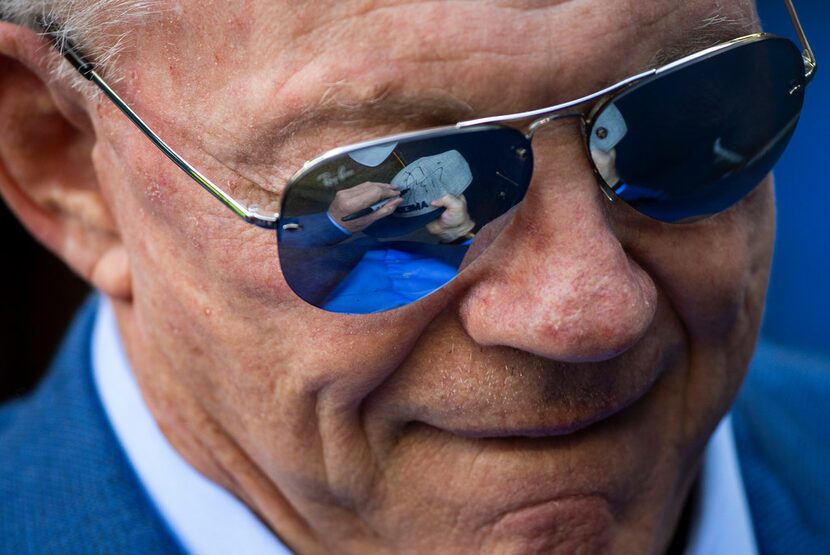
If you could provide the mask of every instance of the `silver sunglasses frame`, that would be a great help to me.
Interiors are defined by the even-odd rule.
[[[761,32],[740,37],[697,52],[658,68],[654,68],[630,77],[601,90],[580,98],[556,105],[528,111],[464,121],[457,124],[398,134],[335,148],[305,163],[288,182],[289,185],[308,168],[325,160],[354,150],[418,137],[426,139],[435,134],[442,134],[449,130],[469,127],[521,122],[531,120],[525,133],[529,140],[540,126],[559,119],[570,118],[581,118],[584,125],[589,125],[592,115],[568,110],[600,99],[598,106],[603,106],[616,95],[633,86],[705,57],[740,44],[744,44],[778,36]],[[280,220],[280,213],[265,211],[255,204],[247,205],[233,198],[189,163],[162,139],[152,129],[108,84],[95,70],[93,65],[68,41],[58,40],[57,31],[50,25],[44,25],[45,34],[54,40],[56,45],[71,64],[87,79],[95,84],[143,133],[146,137],[186,174],[247,223],[266,229],[276,229]],[[817,70],[817,63],[792,1],[784,0],[802,49],[806,84],[810,83]],[[604,194],[612,201],[616,198],[606,187],[602,187]]]

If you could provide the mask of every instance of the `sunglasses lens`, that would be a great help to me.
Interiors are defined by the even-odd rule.
[[[521,133],[499,125],[464,129],[447,129],[361,148],[337,151],[310,164],[294,177],[285,192],[278,231],[279,255],[283,274],[290,287],[305,301],[331,312],[365,314],[394,309],[422,299],[456,277],[476,233],[521,201],[531,180],[532,164],[530,145]]]
[[[748,194],[771,171],[794,131],[802,107],[805,84],[804,67],[801,54],[792,42],[778,38],[767,38],[754,42],[741,44],[667,71],[623,93],[595,113],[589,131],[589,145],[596,170],[611,189],[636,210],[661,221],[674,222],[711,215],[726,209]]]

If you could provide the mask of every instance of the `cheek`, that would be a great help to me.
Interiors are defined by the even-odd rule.
[[[290,327],[285,325],[300,304],[282,279],[277,260],[275,232],[245,224],[178,170],[140,135],[118,123],[114,123],[115,130],[101,135],[114,137],[112,142],[100,141],[95,150],[95,162],[99,180],[103,184],[130,259],[136,321],[146,348],[158,350],[188,380],[196,380],[194,368],[251,368],[274,365],[290,349],[274,339],[290,335]],[[274,314],[285,317],[275,323]]]
[[[211,298],[214,302],[270,304],[280,304],[294,297],[282,278],[278,262],[275,232],[246,224],[196,183],[184,175],[166,157],[126,123],[117,121],[117,113],[111,120],[116,120],[104,133],[112,142],[101,142],[96,149],[96,163],[99,176],[109,187],[121,232],[134,261],[145,261],[148,271],[134,276],[147,282],[164,281],[168,287],[181,287],[190,290],[213,288]],[[215,180],[227,187],[221,177],[214,175]]]
[[[393,371],[430,317],[427,313],[390,315],[359,319],[325,313],[304,303],[288,288],[279,269],[275,233],[244,224],[200,188],[177,174],[165,159],[146,147],[139,136],[128,144],[103,145],[98,148],[99,176],[113,185],[112,195],[133,271],[135,317],[143,350],[161,354],[162,362],[136,357],[145,370],[169,367],[176,380],[198,395],[199,403],[218,417],[265,467],[296,464],[296,473],[306,473],[305,465],[320,458],[316,442],[308,439],[318,436],[315,408],[319,398],[331,399],[331,412],[347,411]],[[302,456],[272,460],[286,438],[295,438]],[[135,152],[128,159],[123,152]]]
[[[627,250],[648,272],[666,295],[693,341],[720,344],[737,334],[751,331],[754,338],[764,301],[774,238],[774,207],[772,191],[772,179],[768,178],[752,193],[737,205],[726,212],[696,223],[677,225],[648,222],[640,232],[632,232],[629,227],[620,232]]]
[[[686,361],[671,378],[683,400],[675,405],[683,430],[683,444],[702,448],[703,443],[731,404],[750,361],[759,327],[768,278],[774,235],[774,208],[771,178],[767,178],[753,193],[727,212],[697,223],[678,225],[648,223],[638,233],[628,224],[620,228],[620,235],[627,243],[626,248],[653,278],[674,315],[681,324],[687,346]]]

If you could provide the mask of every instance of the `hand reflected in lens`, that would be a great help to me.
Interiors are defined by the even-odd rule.
[[[616,166],[616,149],[611,149],[608,153],[599,149],[591,149],[591,154],[596,167],[606,184],[613,187],[619,183],[620,179]]]
[[[475,226],[475,222],[471,219],[467,209],[467,204],[466,199],[463,194],[457,197],[448,194],[431,202],[432,206],[445,208],[439,218],[427,224],[426,228],[429,232],[437,237],[440,242],[446,243],[455,241],[463,237],[471,231]]]
[[[399,190],[389,184],[366,182],[351,188],[341,190],[336,193],[335,198],[329,207],[328,212],[332,219],[340,226],[353,234],[358,233],[366,228],[376,221],[389,216],[402,202]]]

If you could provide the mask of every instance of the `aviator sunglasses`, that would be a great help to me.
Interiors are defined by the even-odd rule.
[[[610,202],[622,201],[646,216],[662,222],[681,223],[722,212],[747,195],[767,176],[790,140],[801,112],[806,87],[816,72],[816,62],[791,0],[785,0],[803,51],[790,40],[763,32],[734,39],[631,77],[591,95],[551,107],[390,136],[333,149],[304,164],[283,189],[279,213],[235,200],[183,159],[156,134],[96,72],[93,64],[52,25],[43,26],[67,60],[87,79],[95,83],[142,132],[180,168],[247,223],[276,231],[280,267],[287,283],[299,297],[319,308],[336,313],[367,314],[400,308],[425,297],[451,281],[465,265],[465,255],[481,230],[522,202],[530,184],[533,170],[532,136],[540,126],[564,118],[579,119],[587,153],[601,190]]]

